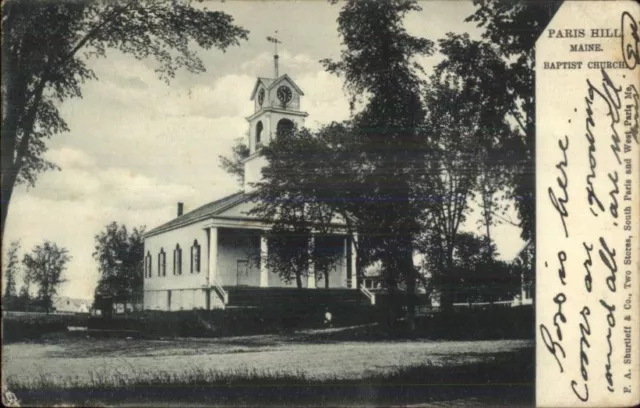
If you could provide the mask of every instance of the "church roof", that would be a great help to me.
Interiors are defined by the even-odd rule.
[[[304,93],[287,74],[284,74],[278,78],[274,78],[258,77],[256,82],[252,91],[250,100],[254,100],[256,93],[261,82],[267,90],[269,90],[279,84],[282,80],[287,79],[294,88],[299,95],[304,95]]]
[[[250,195],[242,191],[236,193],[204,205],[180,216],[151,230],[145,234],[145,237],[153,235],[182,226],[197,222],[220,213],[228,208],[244,201],[248,199]]]

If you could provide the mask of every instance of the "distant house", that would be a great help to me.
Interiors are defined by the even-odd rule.
[[[66,297],[59,297],[53,301],[53,308],[55,311],[55,313],[89,313],[89,301],[82,299],[77,299]]]

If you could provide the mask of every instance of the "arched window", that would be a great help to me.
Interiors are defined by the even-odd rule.
[[[260,145],[261,141],[261,134],[263,130],[263,125],[261,121],[259,121],[256,126],[256,135],[255,139],[256,143],[256,147]]]
[[[163,248],[161,248],[158,258],[158,276],[166,276],[166,254]]]
[[[199,273],[200,271],[201,263],[200,258],[201,260],[201,248],[197,240],[194,240],[194,244],[191,248],[191,273]]]
[[[294,124],[291,120],[287,119],[281,119],[277,124],[277,128],[276,130],[277,136],[281,136],[290,134],[293,130],[294,126]]]
[[[144,268],[145,274],[144,274],[146,278],[151,278],[152,276],[152,258],[150,252],[148,251],[146,256],[145,259],[145,263]]]
[[[176,275],[181,275],[182,273],[182,251],[178,243],[175,248],[174,251],[173,274]]]

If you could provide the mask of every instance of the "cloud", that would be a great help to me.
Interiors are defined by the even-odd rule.
[[[202,194],[192,185],[177,183],[171,183],[156,177],[146,176],[126,168],[117,168],[111,167],[104,169],[96,169],[88,171],[84,169],[68,169],[63,171],[47,173],[41,177],[41,182],[29,192],[28,196],[49,201],[64,202],[70,205],[79,203],[95,209],[106,206],[124,211],[129,211],[133,209],[141,210],[162,208],[180,201],[185,201],[189,202],[200,201],[207,196]]]
[[[247,75],[237,75],[233,74],[224,76],[217,79],[209,86],[198,85],[190,89],[186,95],[181,95],[179,102],[179,106],[182,113],[188,115],[193,115],[216,118],[228,116],[239,116],[244,117],[252,114],[252,105],[250,102],[250,92],[257,78]]]
[[[348,119],[349,115],[349,104],[342,88],[342,80],[339,78],[324,71],[317,71],[306,74],[295,80],[305,93],[304,99],[302,103],[303,109],[309,113],[306,125],[311,128],[316,128],[323,124],[327,124],[333,121],[340,121]]]
[[[104,112],[126,106],[131,113],[137,113],[139,117],[150,115],[157,117],[166,116],[202,116],[214,118],[225,116],[246,115],[250,114],[249,96],[256,76],[235,71],[222,75],[213,76],[205,74],[198,75],[199,82],[191,84],[184,84],[179,81],[173,81],[169,84],[160,80],[151,65],[116,51],[111,51],[108,59],[90,60],[91,65],[99,79],[86,83],[82,90],[85,97],[99,97]],[[79,116],[81,112],[74,110],[72,116]],[[79,104],[86,107],[85,100]]]
[[[82,168],[93,167],[95,164],[95,159],[83,151],[69,147],[64,147],[62,148],[49,150],[46,154],[46,158],[63,168]]]
[[[299,53],[293,54],[288,51],[279,52],[279,75],[286,73],[292,77],[297,76],[302,73],[322,69],[319,61],[304,53]],[[257,76],[270,77],[274,77],[274,58],[272,53],[266,52],[261,52],[252,59],[241,64],[240,71],[248,75]]]

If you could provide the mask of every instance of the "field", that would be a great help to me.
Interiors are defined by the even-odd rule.
[[[16,343],[3,346],[2,367],[5,384],[25,401],[74,402],[80,404],[115,398],[130,402],[130,398],[140,398],[139,403],[178,398],[181,389],[200,402],[232,402],[239,398],[243,403],[251,404],[253,395],[257,404],[282,404],[282,392],[295,394],[306,401],[310,396],[317,401],[328,403],[327,395],[353,402],[379,402],[387,398],[415,401],[453,399],[463,394],[468,401],[485,398],[491,383],[518,391],[520,399],[524,401],[531,397],[532,368],[532,340],[462,341],[343,341],[345,329],[327,329],[302,331],[290,334],[264,335],[211,339],[145,340],[69,338],[60,336],[42,343]],[[384,394],[396,389],[383,386],[394,382],[405,390],[402,397]],[[280,392],[274,400],[265,397],[266,389]],[[252,385],[248,391],[229,396],[248,384]],[[419,387],[412,392],[406,390],[407,385]],[[326,395],[332,386],[339,388]],[[497,404],[493,394],[491,405]],[[227,390],[221,394],[220,385]]]

